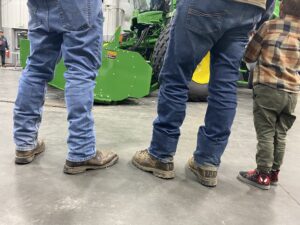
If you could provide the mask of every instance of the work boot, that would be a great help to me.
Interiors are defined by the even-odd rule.
[[[148,150],[143,150],[136,152],[136,153],[132,159],[132,163],[138,168],[144,171],[153,173],[154,176],[165,179],[171,179],[175,177],[174,167],[174,163],[173,162],[165,163],[162,162],[152,156],[148,153]]]
[[[270,174],[268,173],[264,173],[257,170],[253,170],[249,171],[240,171],[239,174],[237,178],[241,181],[261,189],[266,190],[270,189]]]
[[[15,163],[18,164],[26,164],[30,163],[34,160],[37,155],[45,151],[45,143],[42,141],[38,141],[37,145],[34,149],[27,151],[22,151],[16,150]]]
[[[193,156],[188,162],[189,169],[195,174],[197,178],[200,183],[201,184],[208,187],[215,187],[217,184],[217,167],[208,165],[196,165],[194,158]]]
[[[80,162],[74,162],[67,160],[64,166],[64,173],[69,174],[77,174],[82,173],[88,170],[104,169],[105,168],[112,166],[117,163],[118,159],[118,155],[116,153],[112,152],[106,152],[96,151],[96,155],[92,158],[88,160]]]
[[[276,186],[278,183],[278,177],[280,170],[271,170],[270,174],[270,178],[271,182],[270,180],[271,183],[269,184]]]

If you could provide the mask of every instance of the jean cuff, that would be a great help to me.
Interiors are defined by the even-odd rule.
[[[217,168],[217,169],[220,167],[211,163],[204,162],[198,163],[196,158],[195,157],[194,155],[194,161],[196,166],[201,167],[201,166],[210,167]]]
[[[273,169],[271,167],[257,166],[257,170],[263,173],[271,173],[269,172]]]
[[[148,153],[155,158],[164,163],[168,163],[173,161],[173,156],[175,155],[178,141],[178,138],[173,138],[159,131],[155,130],[153,130],[153,134],[151,144],[149,148],[148,149]]]
[[[30,151],[36,148],[37,146],[37,141],[35,141],[32,145],[22,146],[16,146],[16,150],[19,151]]]
[[[75,162],[81,162],[89,160],[95,157],[96,156],[96,152],[92,155],[84,158],[80,158],[80,159],[76,157],[72,157],[68,156],[67,159],[68,161]]]
[[[163,163],[168,163],[173,162],[173,157],[165,158],[160,158],[156,155],[150,152],[148,148],[147,150],[149,154],[150,155],[157,160]]]

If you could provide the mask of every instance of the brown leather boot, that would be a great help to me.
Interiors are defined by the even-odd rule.
[[[45,151],[45,143],[42,141],[38,141],[36,148],[33,149],[29,151],[22,151],[16,150],[15,163],[18,164],[26,164],[30,163],[34,160],[37,155]]]
[[[140,151],[137,151],[132,160],[133,165],[142,170],[148,172],[152,172],[154,176],[156,176],[165,179],[171,179],[175,177],[174,167],[174,163],[172,162],[168,163],[164,163],[158,160],[151,156],[148,152],[148,150],[144,150]]]
[[[215,187],[217,184],[217,167],[211,166],[207,166],[205,165],[201,166],[197,166],[195,162],[194,157],[192,157],[188,162],[189,169],[195,174],[199,182],[200,183],[205,186],[210,187]]]
[[[91,159],[86,161],[80,162],[74,162],[66,160],[66,162],[64,168],[64,173],[69,174],[75,174],[82,173],[88,170],[90,170],[103,169],[115,165],[118,160],[118,156],[116,153],[112,152],[108,152],[96,151],[96,156]]]

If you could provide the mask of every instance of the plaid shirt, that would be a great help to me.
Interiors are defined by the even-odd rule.
[[[291,16],[287,16],[283,19],[270,20],[264,23],[257,33],[253,37],[248,46],[245,55],[245,61],[250,63],[253,62],[258,61],[253,73],[253,84],[264,84],[284,91],[297,93],[300,89],[300,19]]]

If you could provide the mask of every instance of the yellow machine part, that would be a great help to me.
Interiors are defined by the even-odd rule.
[[[192,80],[197,83],[200,84],[208,84],[210,75],[210,53],[208,53],[199,64],[196,69],[193,75]]]

